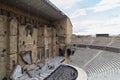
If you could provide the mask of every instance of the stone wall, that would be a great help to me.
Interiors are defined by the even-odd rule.
[[[44,60],[49,58],[53,56],[53,52],[52,54],[53,50],[53,43],[55,39],[53,39],[53,32],[54,32],[52,27],[48,27],[47,25],[43,25],[43,27],[40,27],[38,30],[38,55],[40,56],[40,60],[43,60],[44,62]]]
[[[73,27],[69,18],[67,18],[67,30],[66,31],[67,35],[66,38],[67,36],[66,43],[69,45],[71,43],[72,37],[72,31],[73,33],[72,28]]]
[[[9,47],[8,50],[9,48],[8,56],[9,60],[7,66],[8,64],[9,70],[10,74],[11,73],[15,67],[15,66],[17,63],[17,56],[18,52],[17,47],[18,40],[17,42],[18,35],[17,37],[18,29],[17,31],[18,27],[18,23],[16,18],[9,18],[11,19],[7,22],[9,22],[8,25],[9,27],[7,31],[9,32],[8,36],[9,40],[8,38],[9,42],[8,40],[9,44],[8,42]]]
[[[38,45],[37,49],[38,53],[38,56],[39,60],[44,61],[45,56],[44,53],[44,35],[43,37],[44,29],[43,31],[44,28],[43,27],[39,27],[38,30],[38,44],[36,45]]]
[[[23,54],[24,55],[27,53],[29,53],[31,58],[31,64],[33,64],[39,61],[44,61],[49,58],[54,57],[59,55],[59,50],[60,48],[64,50],[65,50],[65,46],[67,45],[67,37],[66,33],[67,27],[66,19],[58,20],[60,21],[50,22],[50,21],[39,18],[26,13],[25,12],[15,8],[13,8],[3,5],[0,2],[0,68],[0,80],[2,80],[2,78],[8,75],[9,77],[12,71],[13,72],[14,69],[17,64],[21,65],[22,67],[29,66],[31,66],[25,62],[23,58]]]
[[[7,24],[6,26],[7,22],[7,17],[5,16],[0,15],[0,79],[2,79],[6,74],[6,73],[7,65],[6,67],[7,61]]]
[[[19,64],[24,65],[25,65],[22,60],[21,58],[21,54],[22,55],[27,51],[31,51],[32,52],[31,55],[32,59],[32,63],[35,63],[37,60],[37,45],[38,41],[37,36],[38,38],[37,33],[38,35],[38,30],[37,29],[32,26],[34,25],[28,24],[24,25],[20,25],[19,28]]]
[[[56,56],[56,51],[53,50],[56,50],[56,36],[53,34],[56,34],[56,30],[53,28],[46,25],[44,25],[40,27],[35,27],[35,25],[28,23],[24,24],[20,24],[25,22],[17,22],[19,21],[15,18],[17,17],[9,17],[1,15],[0,16],[0,68],[0,79],[1,79],[7,75],[9,76],[14,69],[17,64],[21,65],[23,67],[27,65],[22,58],[22,54],[23,55],[27,52],[31,51],[31,60],[32,64],[37,62],[38,60],[42,61],[46,61],[44,60],[47,59],[51,57]],[[51,52],[55,51],[54,52],[54,53]],[[52,31],[53,29],[53,33]]]
[[[61,49],[63,53],[64,54],[65,54],[65,50],[70,43],[71,43],[72,29],[72,25],[70,20],[67,16],[67,18],[62,19],[58,21],[53,22],[53,23],[56,28],[57,33],[56,31],[57,43],[57,48],[58,46],[57,50],[59,53],[59,49]]]
[[[58,55],[58,41],[57,36],[57,32],[56,28],[52,28],[52,53],[53,57],[54,57]]]

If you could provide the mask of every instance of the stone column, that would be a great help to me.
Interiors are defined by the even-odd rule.
[[[45,57],[44,50],[44,26],[43,28],[42,26],[38,28],[38,44],[37,45],[38,49],[38,53],[40,60],[40,61],[44,61]]]
[[[44,25],[44,41],[45,53],[45,59],[48,59],[48,54],[49,56],[48,49],[48,34],[47,25]]]
[[[17,52],[18,46],[18,42],[17,37],[18,39],[18,33],[17,35],[18,29],[17,30],[18,26],[18,23],[16,18],[12,18],[9,23],[9,60],[10,58],[9,63],[8,65],[10,74],[14,69],[16,65],[18,62],[17,63],[17,58],[18,52],[17,54],[18,50]]]

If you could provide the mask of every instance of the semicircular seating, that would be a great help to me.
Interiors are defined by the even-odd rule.
[[[116,52],[109,50],[111,51],[100,50],[96,49],[92,49],[85,47],[87,48],[77,48],[75,53],[74,55],[70,57],[72,61],[73,62],[69,62],[71,63],[69,64],[76,65],[86,71],[88,78],[88,80],[120,80],[120,53],[116,53]],[[120,47],[120,40],[118,40],[114,39],[114,40],[111,38],[94,38],[94,40],[90,43],[89,44],[87,43],[83,44],[83,45],[87,45],[91,44],[89,45],[103,46],[117,48],[119,49]],[[81,42],[83,41],[78,41],[80,45],[80,43],[83,43]],[[87,41],[90,42],[90,40]],[[83,42],[84,43],[84,40]]]

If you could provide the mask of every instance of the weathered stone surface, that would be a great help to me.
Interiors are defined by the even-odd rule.
[[[44,48],[38,48],[38,54],[37,55],[38,59],[42,61],[42,59],[43,61],[45,57],[44,54]]]
[[[21,55],[23,60],[24,60],[24,62],[28,64],[32,64],[31,51],[26,51],[25,53]]]
[[[10,54],[17,53],[17,43],[10,43]]]
[[[0,62],[0,78],[1,80],[4,76],[5,78],[6,72],[6,67],[5,66],[6,62],[2,61],[4,62]],[[1,58],[0,57],[0,59],[1,59]]]
[[[3,42],[6,38],[6,36],[2,35],[0,35],[0,42]],[[1,32],[0,31],[0,33],[1,33]]]
[[[18,24],[16,19],[14,17],[12,20],[11,18],[10,25],[10,35],[13,36],[17,35],[17,30]]]
[[[17,79],[20,80],[30,80],[28,78],[30,77],[28,75],[24,75],[19,78]]]
[[[40,69],[44,67],[45,65],[45,63],[43,63],[39,62],[38,64],[37,62],[37,65]]]
[[[39,38],[38,36],[38,47],[44,47],[44,38],[40,36]]]
[[[2,15],[0,15],[0,36],[5,36],[6,29],[7,21],[7,17]]]
[[[17,40],[17,29],[18,25],[16,24],[18,24],[16,19],[14,17],[12,20],[11,18],[10,25],[10,35],[9,33],[10,37],[10,54],[17,53],[17,43],[18,45]]]
[[[54,56],[54,57],[58,55],[58,50],[62,41],[64,42],[67,40],[63,39],[60,41],[62,39],[58,38],[58,37],[64,34],[66,34],[66,29],[65,31],[66,23],[66,19],[62,22],[61,21],[57,21],[52,23],[48,21],[48,23],[40,23],[39,27],[37,26],[38,27],[34,26],[39,24],[36,23],[40,22],[33,19],[32,18],[34,17],[28,17],[26,13],[25,15],[20,13],[20,15],[19,15],[16,13],[11,12],[7,11],[10,13],[9,16],[9,17],[0,15],[0,60],[1,64],[5,64],[3,65],[8,67],[7,68],[2,66],[0,66],[3,71],[1,74],[3,73],[5,75],[7,69],[11,71],[9,72],[12,72],[16,64],[21,64],[19,65],[23,66],[27,65],[25,63],[31,64],[35,63],[39,60],[40,61],[45,61],[45,59],[48,59]],[[31,56],[30,54],[26,54],[23,52],[28,52],[31,51]],[[31,20],[29,18],[31,18],[32,23],[30,23],[27,21]],[[24,25],[21,25],[22,19],[24,23]],[[20,55],[25,55],[21,57],[24,59],[22,60]],[[6,50],[6,52],[1,52],[4,50]],[[5,63],[5,59],[6,61],[8,63]],[[9,9],[12,10],[12,9],[13,8]],[[6,9],[5,11],[7,12]],[[26,21],[28,22],[27,24]],[[49,24],[51,25],[46,25]],[[3,54],[5,53],[6,55]],[[3,57],[6,56],[8,57]],[[22,14],[22,18],[21,16]]]
[[[0,80],[2,80],[2,78],[6,76],[6,62],[7,58],[6,60],[6,55],[7,43],[6,45],[7,41],[6,36],[7,38],[6,34],[7,28],[6,29],[7,25],[6,27],[7,23],[7,17],[2,15],[0,15]]]
[[[22,70],[20,65],[17,65],[13,72],[11,76],[13,80],[17,80],[16,79],[22,76]]]
[[[38,37],[37,34],[38,34],[37,32],[39,31],[36,28],[33,28],[30,24],[28,27],[26,24],[25,26],[21,26],[19,27],[19,34],[21,35],[19,36],[19,51],[21,53],[21,52],[31,51],[31,58],[32,60],[31,61],[32,61],[32,63],[35,63],[37,59],[37,41],[39,40],[37,38]],[[32,31],[32,32],[29,32],[29,31]],[[30,30],[29,30],[30,29]],[[29,33],[28,33],[29,32]],[[30,34],[29,34],[30,33]]]
[[[10,59],[9,62],[10,60],[9,65],[10,71],[11,73],[16,66],[17,62],[17,54],[11,54],[13,55],[9,55]]]
[[[32,60],[34,64],[37,60],[38,59],[37,54],[37,46],[35,44],[32,49]]]
[[[6,47],[6,43],[7,42],[4,41],[0,42],[0,47],[1,49],[5,49]]]

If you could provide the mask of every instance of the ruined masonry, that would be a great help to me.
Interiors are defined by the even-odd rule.
[[[5,77],[10,76],[16,67],[18,65],[19,65],[24,69],[28,69],[32,66],[31,65],[38,63],[36,62],[44,62],[50,58],[53,58],[60,55],[59,53],[59,49],[61,49],[62,50],[64,55],[65,55],[65,50],[67,46],[70,43],[71,39],[72,29],[72,25],[69,18],[58,9],[52,4],[47,0],[33,0],[30,2],[27,0],[17,0],[16,2],[13,0],[0,0],[0,80],[1,80]],[[29,7],[29,6],[31,6],[30,10]],[[33,3],[37,3],[36,5]],[[23,3],[24,5],[24,6],[22,5]]]

